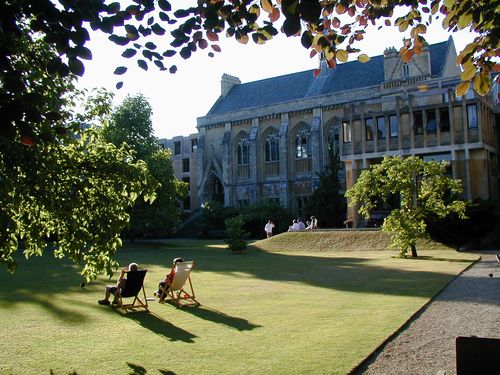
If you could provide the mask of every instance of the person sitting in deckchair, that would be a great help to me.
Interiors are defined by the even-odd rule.
[[[98,304],[103,305],[110,305],[109,299],[112,293],[114,295],[113,304],[117,303],[116,295],[118,290],[122,291],[125,287],[126,281],[126,273],[129,271],[138,271],[139,268],[137,263],[130,263],[129,267],[121,269],[121,274],[117,282],[116,286],[112,285],[105,285],[105,299],[98,300]]]
[[[161,296],[161,292],[165,287],[165,293],[167,292],[171,285],[173,281],[175,274],[175,268],[177,263],[181,263],[185,261],[181,258],[179,257],[173,259],[173,264],[172,268],[168,274],[166,275],[164,280],[160,281],[158,285],[158,289],[154,294],[154,295],[159,297]]]

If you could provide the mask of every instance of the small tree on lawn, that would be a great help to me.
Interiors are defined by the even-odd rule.
[[[224,241],[228,244],[229,249],[235,252],[241,253],[248,246],[245,240],[248,236],[248,233],[243,230],[243,226],[244,222],[242,217],[240,214],[239,216],[225,220],[226,229],[225,232],[226,237]]]
[[[368,170],[363,171],[354,185],[346,192],[346,196],[350,201],[351,206],[359,205],[358,212],[366,218],[368,218],[372,209],[381,201],[387,201],[391,196],[399,195],[400,201],[399,208],[392,210],[385,220],[381,229],[388,234],[392,240],[391,247],[401,248],[400,255],[405,256],[410,248],[412,257],[417,257],[416,242],[418,238],[428,238],[425,220],[428,215],[435,215],[442,218],[452,213],[458,214],[461,219],[465,217],[466,202],[454,198],[462,191],[460,180],[453,179],[446,174],[446,162],[439,163],[432,161],[426,162],[417,157],[402,158],[398,157],[385,157],[381,164],[374,165]]]

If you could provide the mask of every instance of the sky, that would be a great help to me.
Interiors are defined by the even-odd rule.
[[[107,40],[107,36],[101,33],[93,33],[88,46],[92,51],[93,59],[85,62],[85,74],[79,81],[79,87],[88,89],[102,87],[115,92],[114,105],[119,105],[128,94],[133,95],[141,93],[147,98],[153,109],[152,119],[155,136],[159,138],[171,138],[175,136],[186,136],[196,132],[196,118],[205,116],[220,94],[220,86],[221,76],[225,73],[237,77],[244,83],[306,70],[315,69],[319,66],[318,57],[309,58],[309,52],[300,44],[300,37],[288,37],[281,35],[263,45],[256,45],[251,40],[245,46],[232,39],[219,41],[222,53],[215,53],[215,58],[208,57],[209,48],[195,52],[189,59],[174,58],[171,62],[176,64],[178,69],[174,75],[167,71],[161,72],[152,63],[147,72],[135,65],[135,60],[121,58],[121,52],[127,47],[119,47]],[[355,46],[370,56],[381,55],[386,48],[393,47],[399,49],[402,45],[402,39],[409,35],[400,33],[393,28],[378,30],[374,28],[365,34],[365,39]],[[425,37],[430,44],[446,41],[450,35],[441,28],[438,22],[429,28]],[[473,40],[474,35],[466,30],[451,34],[458,52]],[[128,72],[121,76],[113,75],[115,68],[122,65],[129,66]],[[115,89],[116,82],[124,80],[124,86],[119,91]],[[168,47],[170,40],[166,39],[162,51]],[[170,38],[166,33],[164,38]]]

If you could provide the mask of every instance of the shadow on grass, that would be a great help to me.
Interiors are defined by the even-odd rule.
[[[152,312],[148,312],[144,311],[138,312],[123,313],[118,310],[114,310],[119,314],[126,318],[133,320],[143,327],[158,335],[163,337],[171,341],[181,341],[187,343],[194,343],[194,340],[197,336],[183,329],[176,326],[165,320],[160,316]]]
[[[230,316],[222,312],[212,308],[207,308],[206,306],[200,307],[202,306],[194,307],[187,306],[181,308],[181,312],[182,311],[189,313],[199,318],[219,324],[227,326],[235,329],[239,331],[245,331],[252,330],[256,328],[262,327],[262,326],[250,323],[248,320],[241,318]]]
[[[193,277],[198,273],[211,272],[229,275],[245,273],[262,280],[302,283],[319,287],[358,293],[373,293],[393,295],[431,297],[454,277],[435,267],[435,271],[418,270],[408,266],[409,262],[415,262],[415,268],[423,261],[449,262],[465,264],[471,262],[458,257],[449,259],[430,256],[422,256],[416,259],[401,259],[401,268],[396,258],[390,266],[377,264],[373,259],[358,257],[334,257],[319,253],[309,256],[292,253],[273,253],[264,251],[255,247],[250,247],[246,253],[239,255],[233,254],[221,245],[220,241],[175,240],[164,243],[136,243],[128,245],[121,249],[116,257],[120,264],[127,264],[135,260],[143,267],[155,267],[160,275],[169,271],[172,259],[178,256],[197,261]],[[73,313],[56,302],[58,297],[73,298],[77,303],[81,293],[92,292],[86,288],[80,288],[81,278],[77,267],[66,260],[56,260],[48,253],[43,257],[26,260],[19,255],[19,267],[16,275],[10,275],[4,269],[0,269],[0,308],[13,308],[17,302],[39,304],[60,318],[83,322],[86,317]],[[243,319],[228,316],[223,313],[207,309],[195,309],[188,312],[201,318],[242,330],[255,328]],[[159,327],[162,333],[167,322],[149,321],[147,317],[143,324],[150,327]],[[93,285],[98,287],[116,280],[116,274],[112,281],[104,281],[101,277]],[[189,340],[189,336],[180,333],[172,335]],[[166,337],[173,337],[167,333]],[[164,268],[159,270],[158,265]]]
[[[128,362],[126,362],[128,367],[130,368],[131,372],[129,372],[129,375],[144,375],[148,373],[148,371],[143,366],[135,364]],[[176,375],[176,373],[172,371],[159,369],[158,371],[160,374],[167,375]]]

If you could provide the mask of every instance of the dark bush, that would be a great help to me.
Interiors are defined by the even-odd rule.
[[[428,231],[432,239],[444,243],[455,246],[460,246],[475,241],[479,242],[494,230],[495,226],[498,226],[500,215],[498,208],[493,201],[477,200],[468,205],[466,212],[467,219],[461,219],[454,215],[441,219],[437,218],[431,218],[427,221]]]

